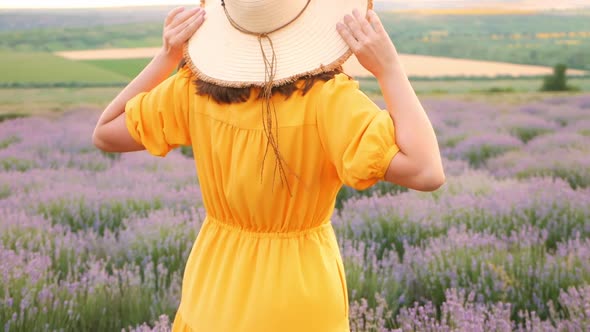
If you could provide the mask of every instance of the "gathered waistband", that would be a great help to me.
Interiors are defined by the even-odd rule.
[[[330,221],[314,227],[294,231],[278,232],[271,232],[257,231],[246,229],[237,225],[233,224],[214,218],[208,215],[205,219],[204,224],[208,224],[212,226],[231,231],[238,232],[242,235],[259,238],[291,238],[302,237],[309,234],[318,233],[325,230],[333,228]]]

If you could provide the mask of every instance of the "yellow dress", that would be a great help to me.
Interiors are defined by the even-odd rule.
[[[185,67],[148,93],[142,93],[128,102],[126,108],[126,125],[132,137],[154,155],[164,156],[172,149],[180,145],[192,146],[207,216],[189,255],[182,281],[182,294],[172,331],[213,332],[245,331],[250,332],[349,332],[347,286],[340,252],[330,220],[334,210],[336,196],[343,183],[359,189],[367,188],[383,178],[390,162],[399,149],[395,141],[394,125],[388,113],[382,110],[358,89],[358,83],[341,73],[328,82],[318,82],[304,97],[298,92],[287,99],[279,94],[273,97],[279,124],[279,146],[286,163],[298,177],[287,171],[292,197],[277,175],[273,182],[274,156],[272,150],[268,153],[264,174],[261,169],[267,140],[263,129],[260,100],[253,93],[247,102],[229,105],[218,105],[207,97],[196,95],[191,71]]]

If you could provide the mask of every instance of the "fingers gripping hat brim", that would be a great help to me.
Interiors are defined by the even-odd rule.
[[[268,41],[263,40],[262,45],[266,54],[276,53],[276,75],[273,81],[274,86],[284,85],[303,77],[333,70],[340,66],[351,56],[352,52],[336,30],[336,26],[346,14],[351,14],[354,8],[364,13],[372,7],[372,0],[312,0],[301,16],[287,26],[269,35],[272,40],[273,48]],[[207,1],[204,5],[208,16],[205,22],[185,45],[185,58],[196,77],[201,80],[221,86],[232,87],[261,86],[265,85],[265,64],[259,38],[239,31],[231,25],[219,1]]]

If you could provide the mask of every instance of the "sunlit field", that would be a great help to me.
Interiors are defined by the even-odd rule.
[[[428,99],[423,102],[435,126],[444,158],[448,182],[435,193],[421,193],[383,184],[361,194],[345,187],[339,196],[338,209],[333,218],[343,255],[350,298],[351,331],[388,331],[399,328],[405,331],[539,331],[583,331],[590,328],[587,307],[590,300],[590,95],[554,97],[517,105],[494,103]],[[96,111],[77,111],[50,118],[37,116],[0,122],[0,322],[4,331],[62,330],[67,331],[168,331],[180,299],[180,286],[184,265],[205,213],[192,158],[183,155],[180,149],[161,159],[142,152],[119,155],[101,153],[91,145],[90,136],[98,115]]]
[[[432,193],[423,193],[383,182],[363,192],[345,187],[338,193],[333,221],[347,274],[351,332],[424,331],[556,331],[590,331],[590,35],[588,10],[532,11],[499,6],[495,8],[430,9],[379,13],[389,34],[408,65],[410,78],[435,128],[447,176],[445,186]],[[112,9],[0,11],[0,287],[0,330],[5,332],[80,331],[169,332],[179,303],[184,266],[206,213],[190,148],[182,147],[161,159],[144,152],[113,154],[100,152],[90,141],[99,113],[148,62],[153,49],[161,44],[162,20],[170,8],[155,7],[118,10]],[[567,65],[567,92],[540,92],[545,77],[559,63]],[[362,90],[384,108],[377,79],[353,70]],[[72,57],[72,51],[84,51],[84,58]],[[117,48],[125,56],[112,57]],[[106,50],[110,57],[95,57]]]

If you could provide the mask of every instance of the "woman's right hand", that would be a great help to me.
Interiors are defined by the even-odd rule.
[[[376,13],[372,10],[368,10],[367,17],[363,17],[356,8],[351,15],[345,15],[343,22],[337,23],[337,30],[354,53],[361,65],[374,75],[378,79],[384,75],[388,75],[399,66],[398,55],[394,45]]]
[[[172,59],[172,62],[179,63],[183,56],[183,46],[193,35],[203,23],[205,19],[205,10],[199,7],[188,10],[183,7],[179,7],[172,10],[168,15],[164,23],[163,40],[163,52]]]

